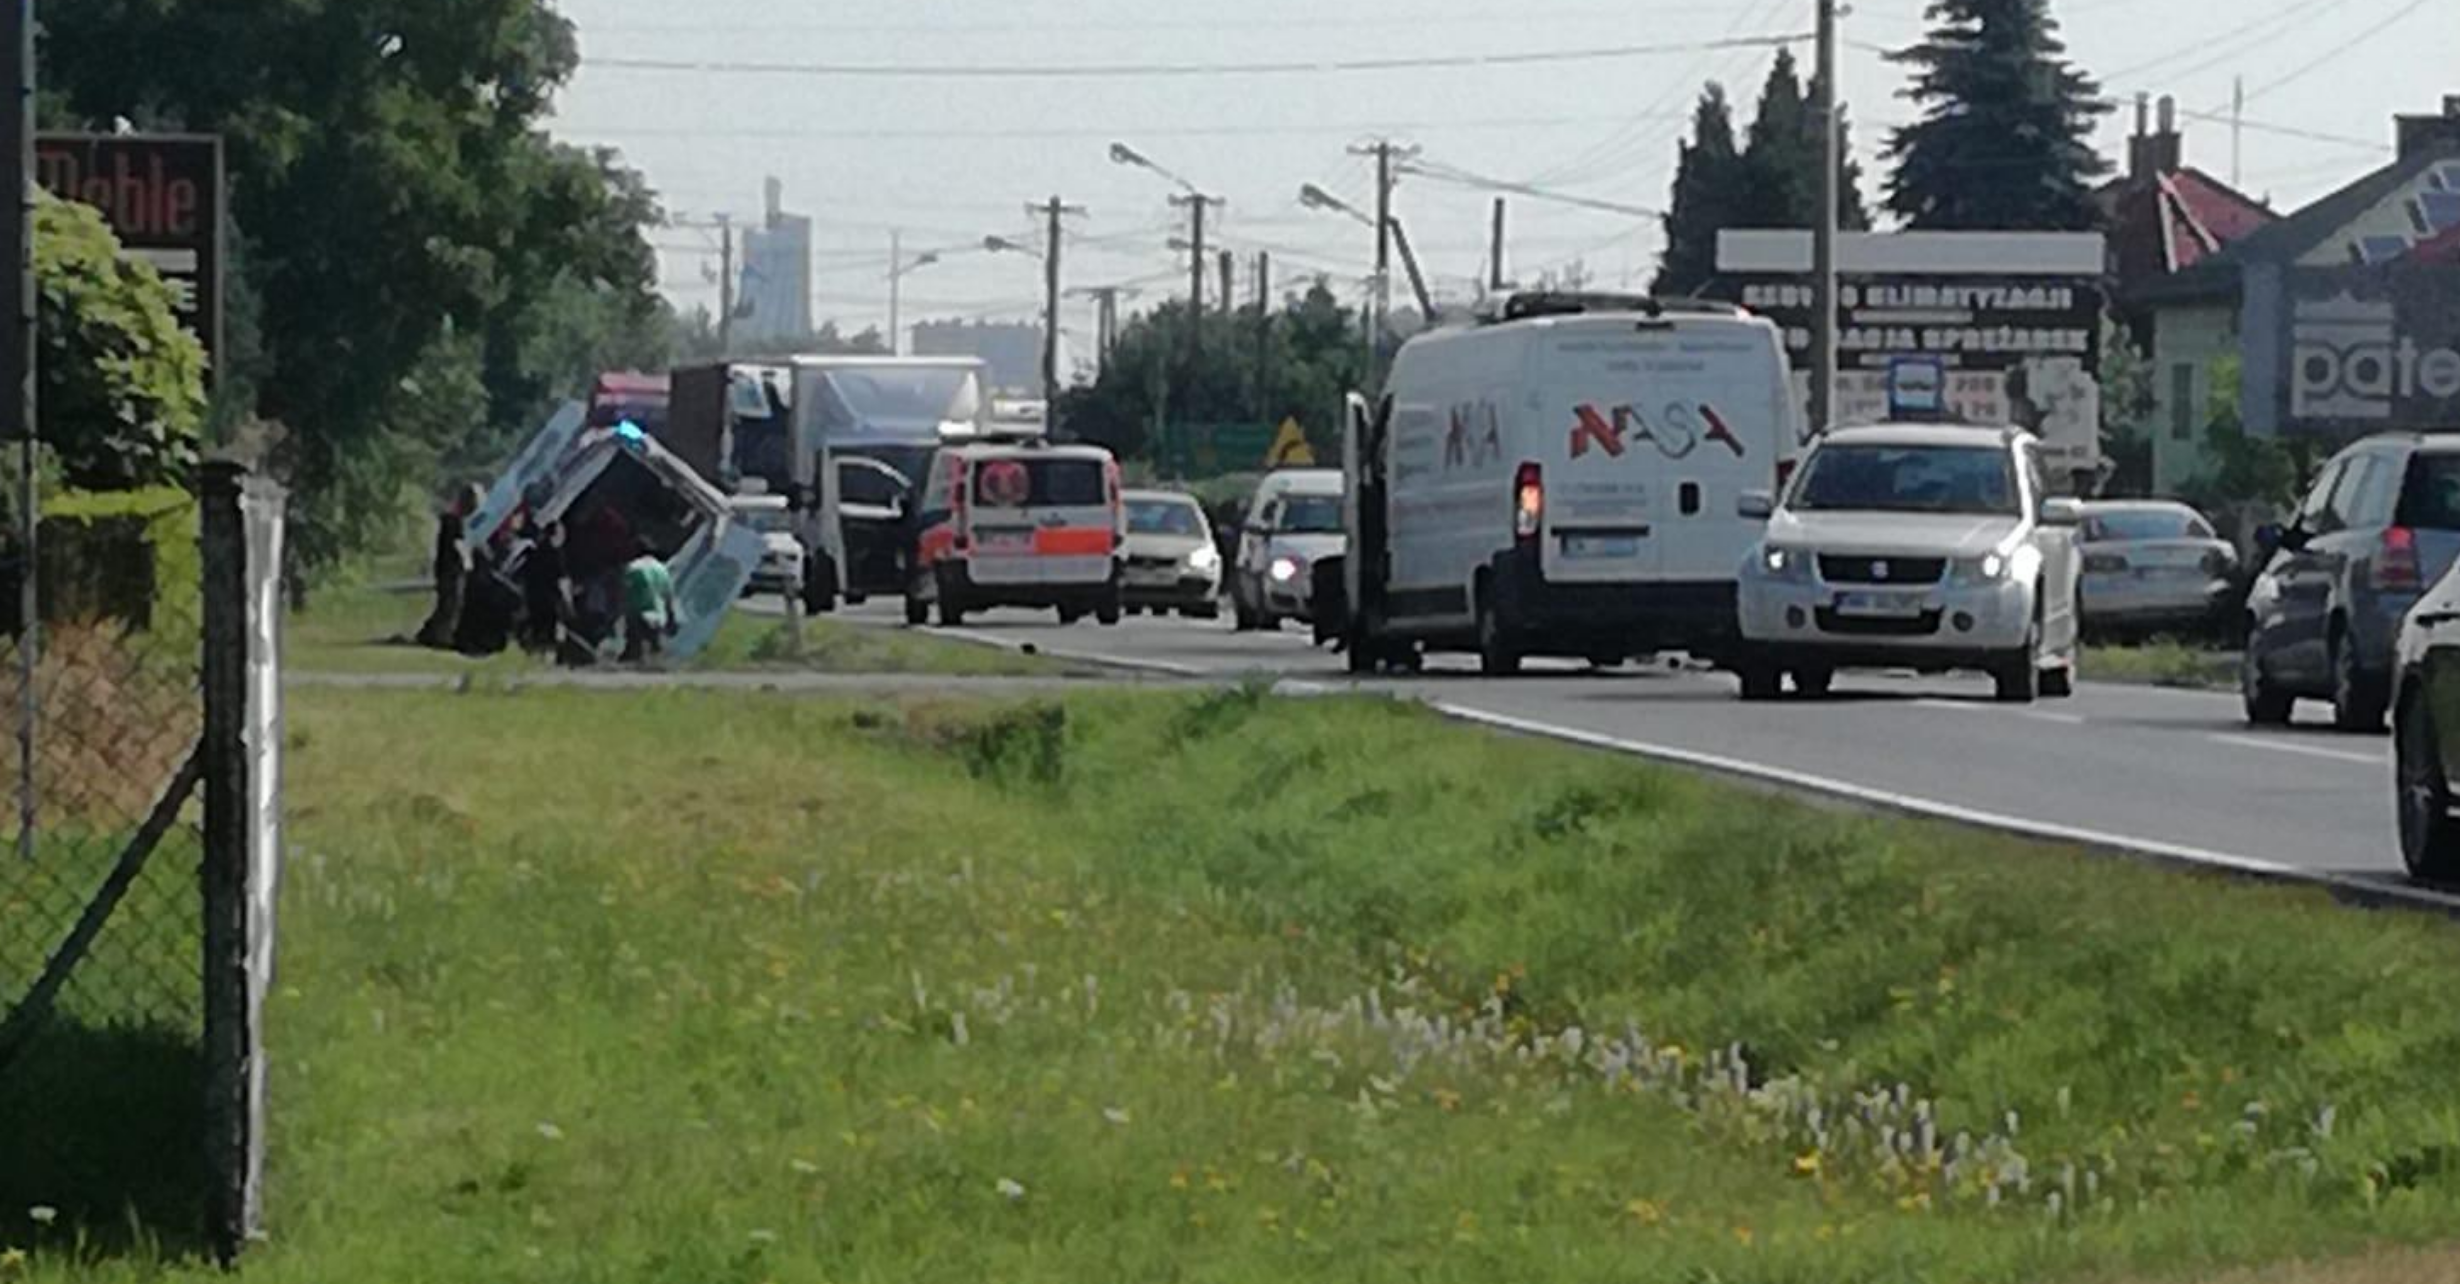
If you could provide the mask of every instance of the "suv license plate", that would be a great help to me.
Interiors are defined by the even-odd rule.
[[[1901,619],[1919,617],[1925,609],[1923,599],[1908,595],[1869,593],[1843,593],[1837,597],[1836,608],[1840,615],[1861,617]]]

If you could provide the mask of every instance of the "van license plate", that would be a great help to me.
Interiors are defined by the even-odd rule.
[[[1925,608],[1921,598],[1906,595],[1871,593],[1843,593],[1837,597],[1836,610],[1840,615],[1857,617],[1901,619],[1919,617]]]
[[[1020,553],[1033,551],[1034,537],[1031,531],[977,531],[979,547],[985,552],[1002,553]]]
[[[1635,558],[1640,552],[1640,540],[1633,536],[1566,536],[1563,542],[1564,556],[1573,559]]]

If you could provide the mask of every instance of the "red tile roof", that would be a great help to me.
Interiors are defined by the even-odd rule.
[[[2417,245],[2407,257],[2406,262],[2436,265],[2460,265],[2460,226],[2455,226]]]

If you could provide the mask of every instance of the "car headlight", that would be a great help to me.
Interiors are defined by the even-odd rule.
[[[2038,568],[2039,554],[2027,546],[2012,553],[1992,552],[1977,558],[1960,558],[1951,563],[1951,583],[1977,586],[1998,584],[2014,579],[2030,577],[2030,568]]]
[[[1304,569],[1304,563],[1298,558],[1285,556],[1274,559],[1269,568],[1269,573],[1274,582],[1286,584],[1297,580]]]
[[[1184,561],[1188,568],[1199,573],[1212,573],[1220,567],[1220,557],[1217,549],[1209,544],[1192,549]]]
[[[1761,548],[1754,554],[1760,570],[1770,579],[1790,583],[1808,583],[1811,578],[1813,556],[1808,550],[1769,545]]]

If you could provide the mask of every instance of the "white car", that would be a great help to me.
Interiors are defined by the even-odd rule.
[[[730,501],[736,521],[760,533],[763,543],[762,558],[746,587],[747,594],[789,594],[799,592],[804,580],[804,550],[793,529],[793,517],[784,496],[760,493],[734,495]]]
[[[1297,469],[1268,474],[1254,496],[1240,533],[1229,585],[1235,619],[1241,631],[1277,628],[1284,619],[1311,620],[1313,564],[1340,556],[1346,546],[1343,505],[1345,478],[1339,470]]]
[[[1766,532],[1741,569],[1740,624],[1745,645],[1735,664],[1746,699],[1773,699],[1788,673],[1802,695],[1823,695],[1840,667],[1912,668],[1920,671],[1981,670],[1994,678],[1998,699],[2016,703],[2071,694],[2079,655],[2080,503],[2048,494],[2037,439],[2018,430],[1936,425],[1882,425],[1839,429],[1819,440],[1779,504],[1763,493],[1743,497],[1743,514],[1768,518]]]

